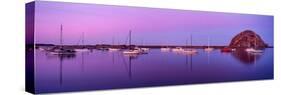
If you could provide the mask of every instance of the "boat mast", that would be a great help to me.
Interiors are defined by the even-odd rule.
[[[116,44],[115,43],[115,39],[116,38],[112,37],[112,45]]]
[[[129,47],[131,50],[131,29],[129,32]]]
[[[60,30],[60,46],[64,45],[63,44],[63,41],[62,36],[63,38],[62,34],[63,36],[63,25],[61,23]]]
[[[82,32],[82,45],[84,45],[84,32]]]
[[[186,47],[184,48],[188,48],[188,38],[186,38]]]
[[[210,37],[208,37],[208,48],[210,48]]]
[[[255,37],[255,47],[253,48],[257,49],[257,40],[256,42],[257,38],[256,40],[257,37]]]
[[[191,41],[190,39],[191,43],[191,48],[192,46],[192,34],[190,35]]]

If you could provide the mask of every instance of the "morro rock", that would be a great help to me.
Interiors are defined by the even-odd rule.
[[[251,30],[246,30],[236,35],[231,41],[229,45],[229,47],[242,48],[252,47],[255,48],[253,47],[258,48],[265,48],[269,46],[264,42],[260,36],[253,31]]]

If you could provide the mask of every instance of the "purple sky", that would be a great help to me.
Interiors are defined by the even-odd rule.
[[[226,13],[193,11],[183,10],[162,9],[152,8],[129,7],[89,4],[65,3],[58,2],[36,1],[35,28],[36,43],[40,43],[59,44],[60,30],[60,26],[62,23],[64,27],[63,36],[64,44],[77,44],[82,35],[83,31],[85,35],[85,44],[97,44],[101,43],[106,44],[111,44],[113,37],[115,40],[115,44],[124,44],[129,33],[129,30],[132,30],[132,43],[135,44],[156,44],[185,45],[186,39],[190,39],[191,33],[193,37],[193,45],[206,45],[208,37],[210,38],[211,45],[228,45],[232,37],[233,37],[240,32],[248,29],[252,30],[259,34],[264,40],[267,43],[272,46],[273,44],[273,16],[258,15],[240,14]]]

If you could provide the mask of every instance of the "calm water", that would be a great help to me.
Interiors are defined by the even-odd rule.
[[[242,51],[238,51],[231,53],[221,53],[220,50],[215,50],[209,53],[208,53],[201,49],[198,49],[199,53],[194,55],[185,55],[172,52],[161,52],[160,49],[151,49],[148,54],[145,54],[134,57],[124,56],[121,51],[113,52],[93,50],[92,52],[78,52],[74,55],[63,56],[51,55],[44,51],[36,50],[35,67],[36,72],[35,75],[36,92],[44,93],[45,92],[73,91],[84,90],[93,90],[104,89],[121,88],[134,87],[153,86],[198,83],[232,81],[244,80],[263,79],[273,79],[273,48],[268,49],[265,49],[263,53],[259,55],[253,55]]]

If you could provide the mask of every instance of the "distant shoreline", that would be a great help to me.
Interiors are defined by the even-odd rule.
[[[188,46],[184,45],[131,45],[132,48],[133,47],[148,48],[167,48],[165,47],[172,48],[180,47],[185,48],[208,48],[208,47],[217,49],[229,47],[230,48],[248,48],[246,47],[237,47],[221,46],[206,46],[208,45],[200,46],[194,46],[186,45]],[[97,44],[95,45],[62,45],[66,48],[87,48],[91,49],[98,48],[126,48],[131,47],[128,45],[118,45],[102,44]],[[38,45],[39,47],[42,46],[59,46],[61,45],[49,44],[35,44],[36,48]],[[273,46],[267,46],[269,47],[265,47],[268,48],[273,48]]]

